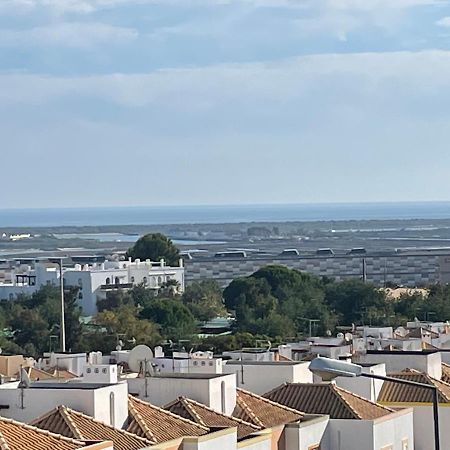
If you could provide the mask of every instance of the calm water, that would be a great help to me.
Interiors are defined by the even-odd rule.
[[[27,227],[50,226],[89,226],[112,225],[148,225],[198,223],[274,222],[297,221],[314,221],[380,219],[450,219],[450,202],[434,202],[408,203],[377,203],[317,204],[281,205],[202,206],[162,207],[126,207],[104,208],[42,209],[8,209],[0,210],[0,227],[23,226]]]

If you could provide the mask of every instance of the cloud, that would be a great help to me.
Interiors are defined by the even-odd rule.
[[[27,74],[0,74],[0,82],[3,88],[0,92],[0,105],[14,103],[47,104],[60,98],[81,97],[111,102],[121,107],[138,108],[154,105],[162,105],[166,108],[182,111],[204,111],[225,104],[254,104],[295,102],[302,98],[312,97],[322,90],[343,103],[359,103],[362,96],[378,103],[382,98],[389,102],[389,95],[419,98],[442,93],[444,89],[450,87],[450,52],[437,50],[417,52],[404,52],[314,55],[260,63],[215,65],[203,67],[159,70],[150,73],[130,74],[115,74],[74,77],[61,77]]]
[[[85,48],[101,44],[106,44],[121,43],[131,41],[138,37],[138,32],[131,28],[118,27],[103,23],[93,22],[65,22],[23,30],[12,30],[4,29],[0,30],[0,47],[28,46],[65,46],[77,48]]]
[[[449,16],[441,18],[437,22],[436,20],[436,25],[444,27],[450,27],[450,16]]]

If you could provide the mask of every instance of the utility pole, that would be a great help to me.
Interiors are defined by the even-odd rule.
[[[61,311],[60,337],[61,343],[61,350],[63,353],[66,351],[65,332],[65,313],[64,292],[63,269],[63,258],[50,258],[49,261],[58,265],[59,269],[60,285]]]

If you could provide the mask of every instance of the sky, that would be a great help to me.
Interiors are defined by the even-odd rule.
[[[0,0],[0,208],[279,203],[409,201],[450,200],[450,0]]]

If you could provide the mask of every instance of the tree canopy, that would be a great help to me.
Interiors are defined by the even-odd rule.
[[[160,259],[164,259],[168,265],[172,265],[173,266],[178,265],[180,255],[178,249],[168,237],[160,233],[151,233],[145,235],[138,239],[134,245],[128,250],[127,255],[133,259],[133,260],[138,259],[144,260],[149,259],[153,261],[159,261]]]

